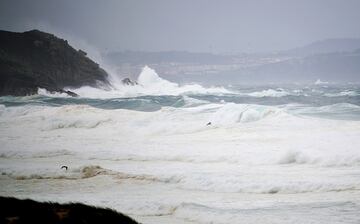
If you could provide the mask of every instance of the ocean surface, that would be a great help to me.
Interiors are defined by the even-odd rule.
[[[128,215],[143,223],[324,223],[360,223],[360,86],[353,84],[336,85],[319,81],[309,85],[229,86],[204,87],[198,84],[180,85],[160,78],[152,68],[145,67],[139,77],[137,86],[124,86],[115,78],[111,79],[113,86],[104,90],[88,87],[70,89],[81,96],[74,98],[61,94],[51,94],[42,89],[35,95],[23,97],[4,96],[0,98],[0,195],[34,199],[42,201],[79,202],[112,208]],[[60,167],[64,165],[69,166],[68,171]]]

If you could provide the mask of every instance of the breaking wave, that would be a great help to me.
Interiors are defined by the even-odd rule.
[[[72,180],[85,179],[94,177],[99,176],[110,176],[114,178],[123,180],[142,181],[149,182],[172,183],[178,183],[182,178],[173,176],[171,177],[159,177],[151,175],[143,174],[135,174],[120,172],[103,168],[97,165],[88,165],[75,168],[71,168],[70,166],[68,170],[58,168],[60,169],[56,171],[43,170],[27,171],[0,171],[2,176],[6,176],[13,179],[20,180],[29,180],[36,179],[40,180],[45,179],[63,179]]]
[[[350,221],[357,222],[357,215],[360,208],[357,203],[349,202],[334,202],[329,204],[322,202],[309,202],[305,203],[301,202],[296,204],[290,203],[280,203],[274,206],[274,204],[263,203],[259,203],[255,206],[250,206],[245,202],[245,206],[240,206],[235,204],[231,204],[224,206],[219,206],[219,204],[211,203],[200,203],[184,202],[171,211],[176,218],[186,220],[187,222],[202,223],[211,223],[215,224],[228,223],[279,223],[283,224],[294,223],[325,223],[329,222],[328,216],[323,214],[333,213],[339,209],[342,213],[332,216],[330,222],[337,223],[343,223],[344,219],[343,212],[347,210],[346,217],[351,217]],[[309,207],[316,215],[316,217],[309,215]],[[320,221],[318,220],[318,216],[325,217]]]
[[[325,93],[324,96],[331,97],[337,97],[348,96],[352,97],[359,96],[359,93],[353,90],[344,90],[346,91],[342,91],[338,93]]]
[[[281,88],[277,88],[279,89],[270,89],[264,90],[257,92],[248,93],[247,95],[249,96],[256,97],[282,97],[287,96],[292,94],[288,92]]]
[[[289,112],[296,114],[321,117],[337,119],[356,120],[360,120],[360,106],[354,104],[348,103],[338,103],[329,105],[321,106],[316,106],[318,107],[302,105],[301,106],[291,105],[287,105],[286,108]]]
[[[220,108],[211,116],[209,120],[216,126],[231,125],[238,123],[244,123],[258,121],[265,118],[275,116],[280,114],[284,112],[277,108],[268,106],[241,104],[228,103]]]
[[[47,91],[48,90],[42,88],[38,88],[38,95],[50,97],[63,97],[61,98],[71,97],[68,94],[64,93],[52,92],[54,93]]]
[[[170,95],[177,96],[175,95],[194,94],[231,94],[232,92],[222,87],[214,87],[206,88],[198,84],[194,84],[180,85],[162,78],[152,69],[147,66],[145,66],[142,70],[136,81],[139,85],[124,85],[121,81],[113,82],[111,87],[107,90],[85,86],[77,89],[68,89],[78,94],[80,97],[101,99],[106,98],[113,98],[134,97],[148,95],[156,96],[165,95]]]
[[[343,155],[329,153],[328,155],[312,155],[305,152],[291,150],[283,154],[278,161],[277,164],[298,165],[300,164],[317,165],[325,167],[351,167],[360,166],[360,156],[355,154],[347,153],[341,154]]]
[[[85,166],[77,168],[66,170],[62,170],[59,168],[55,171],[56,170],[50,171],[46,170],[26,171],[2,171],[2,175],[4,175],[17,180],[43,179],[66,179],[73,180],[89,178],[94,177],[100,175],[111,175],[112,171],[104,169],[99,166],[94,166],[90,165],[92,166]]]

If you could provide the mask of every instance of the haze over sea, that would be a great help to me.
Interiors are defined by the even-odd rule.
[[[359,223],[360,197],[360,87],[355,84],[330,84],[319,80],[315,83],[306,85],[224,86],[205,87],[197,84],[182,85],[162,79],[152,68],[144,67],[137,80],[139,85],[127,86],[120,83],[116,78],[112,78],[112,87],[105,90],[88,87],[70,90],[80,95],[76,98],[60,94],[51,94],[40,88],[37,95],[21,97],[8,96],[0,97],[0,194],[44,201],[48,200],[62,202],[76,201],[113,208],[130,216],[143,223],[342,223]],[[68,166],[69,170],[59,169],[62,165]]]

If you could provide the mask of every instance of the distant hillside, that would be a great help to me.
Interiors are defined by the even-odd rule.
[[[258,66],[242,69],[225,74],[221,78],[234,81],[235,82],[240,83],[245,81],[273,83],[280,82],[313,82],[318,79],[324,80],[326,81],[339,83],[348,82],[360,82],[360,51],[353,51],[355,52],[343,53],[337,53],[319,54],[307,56],[308,57],[295,58],[279,62],[266,64]]]
[[[350,38],[344,38],[342,39],[328,39],[314,42],[310,44],[303,47],[292,49],[285,52],[285,53],[290,54],[300,55],[302,56],[314,54],[318,54],[336,52],[351,52],[355,50],[360,48],[360,39]]]
[[[0,95],[24,95],[33,94],[37,92],[38,87],[44,88],[50,91],[61,91],[65,87],[77,87],[85,85],[95,86],[99,83],[107,83],[107,73],[94,62],[87,57],[85,52],[76,50],[69,45],[66,40],[61,39],[51,34],[35,30],[26,32],[19,33],[4,31],[0,31]]]
[[[180,73],[167,78],[174,80],[180,80],[183,82],[193,82],[217,84],[257,84],[280,83],[292,83],[296,82],[305,83],[313,83],[319,79],[329,82],[340,83],[354,82],[359,83],[360,81],[360,49],[352,52],[340,53],[315,54],[310,56],[290,58],[286,60],[276,61],[259,64],[253,66],[243,67],[237,69],[221,70],[220,68],[212,73],[204,74],[201,75],[193,73],[186,74],[186,75]]]
[[[141,70],[142,66],[146,64],[155,69],[162,77],[175,82],[186,83],[193,82],[217,84],[223,83],[227,84],[258,83],[273,83],[314,82],[318,79],[325,80],[331,82],[360,82],[360,39],[329,39],[327,40],[315,42],[302,48],[293,49],[286,52],[267,54],[216,55],[210,53],[172,52],[114,52],[106,55],[106,60],[117,68],[117,73],[122,77],[130,77],[135,79]]]
[[[194,53],[183,51],[175,51],[153,52],[129,51],[125,51],[123,52],[111,52],[104,55],[105,59],[111,63],[119,65],[119,64],[123,64],[127,63],[132,64],[149,64],[172,63],[181,63],[204,64],[219,64],[231,62],[231,57],[229,56],[217,55],[209,53]]]

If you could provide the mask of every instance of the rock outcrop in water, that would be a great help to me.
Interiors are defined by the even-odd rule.
[[[113,210],[84,205],[84,204],[77,203],[65,204],[37,202],[32,200],[21,200],[14,198],[10,198],[0,197],[0,204],[4,205],[0,211],[0,223],[16,224],[45,223],[50,224],[54,223],[61,224],[86,223],[88,224],[97,223],[105,223],[112,224],[110,223],[131,224],[136,224],[137,222],[132,219]]]
[[[129,78],[125,78],[121,81],[123,85],[129,85],[132,86],[137,85],[139,84],[135,81],[133,81]]]
[[[36,30],[20,33],[4,31],[0,31],[0,95],[28,95],[37,93],[37,88],[43,88],[51,92],[60,92],[75,96],[72,92],[63,91],[63,87],[73,87],[75,88],[86,85],[93,86],[108,84],[107,77],[107,73],[97,64],[87,57],[85,52],[81,50],[76,50],[69,45],[67,41],[59,38],[51,34]]]

